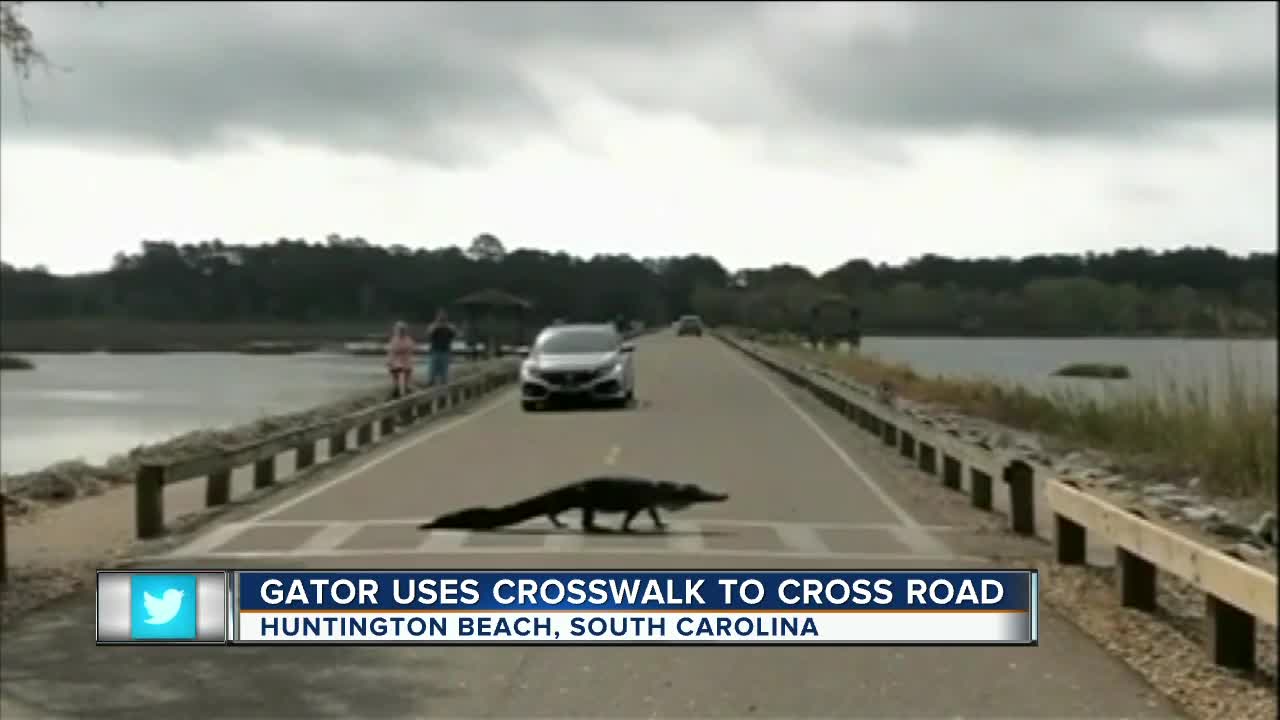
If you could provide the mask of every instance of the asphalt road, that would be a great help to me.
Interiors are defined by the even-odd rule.
[[[869,443],[859,444],[843,422],[713,339],[660,335],[639,343],[638,406],[629,409],[525,414],[508,391],[463,415],[428,426],[330,477],[320,478],[211,527],[172,555],[149,560],[152,567],[319,568],[834,568],[981,567],[989,564],[956,551],[965,528],[930,525],[928,502],[901,489],[892,456]],[[403,647],[137,648],[93,646],[93,598],[86,595],[40,613],[5,635],[0,652],[0,716],[14,718],[486,717],[1181,717],[1134,673],[1051,612],[1043,614],[1039,648],[409,648]],[[625,537],[587,536],[555,531],[545,521],[532,522],[519,533],[427,535],[413,529],[424,518],[464,506],[502,504],[579,477],[610,471],[695,482],[731,493],[731,501],[670,516],[676,531],[666,536]]]

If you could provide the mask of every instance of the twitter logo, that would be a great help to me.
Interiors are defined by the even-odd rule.
[[[195,640],[197,636],[196,607],[197,584],[195,575],[183,574],[137,574],[130,577],[131,611],[131,639],[136,640]]]

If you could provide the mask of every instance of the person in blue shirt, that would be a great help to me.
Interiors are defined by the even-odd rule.
[[[456,328],[450,323],[444,310],[439,310],[435,320],[429,327],[427,331],[428,351],[427,355],[428,365],[427,382],[428,386],[439,384],[443,385],[448,383],[448,374],[453,345],[458,334]]]

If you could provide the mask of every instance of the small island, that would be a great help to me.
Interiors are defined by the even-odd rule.
[[[1100,379],[1114,380],[1129,379],[1131,375],[1129,369],[1123,365],[1100,363],[1071,363],[1055,371],[1053,375],[1063,377]]]
[[[35,365],[29,360],[20,356],[5,354],[0,354],[0,370],[30,370],[35,369]]]

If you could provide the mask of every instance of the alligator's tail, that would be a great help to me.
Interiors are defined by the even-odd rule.
[[[554,513],[559,513],[576,505],[568,495],[576,486],[567,486],[542,493],[518,502],[497,508],[474,507],[443,515],[419,526],[420,530],[442,529],[489,530],[512,526],[528,520]]]
[[[417,527],[421,530],[443,529],[474,530],[492,529],[500,526],[495,515],[498,511],[490,508],[474,507],[442,515]]]

